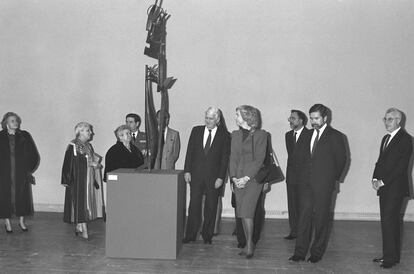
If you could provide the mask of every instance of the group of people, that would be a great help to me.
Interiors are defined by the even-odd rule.
[[[238,129],[229,134],[221,110],[210,106],[205,113],[204,124],[193,128],[189,138],[185,159],[184,178],[190,187],[190,200],[183,244],[195,241],[201,225],[201,235],[205,244],[211,244],[213,236],[217,233],[218,208],[226,180],[230,180],[233,196],[232,203],[235,208],[240,254],[249,259],[253,257],[264,214],[263,194],[268,185],[258,174],[266,166],[265,159],[272,150],[270,134],[261,128],[262,123],[260,111],[256,108],[248,105],[236,107],[235,120]],[[330,126],[330,109],[321,104],[315,104],[308,110],[312,129],[307,129],[308,116],[300,110],[292,110],[288,119],[291,129],[285,135],[288,157],[286,175],[290,232],[284,239],[291,240],[296,239],[295,250],[289,260],[296,262],[304,261],[309,251],[308,262],[315,263],[322,259],[328,243],[332,195],[338,182],[345,176],[349,155],[345,135]],[[93,137],[93,126],[83,121],[75,125],[75,137],[67,146],[62,169],[61,184],[66,186],[63,222],[75,224],[75,235],[88,239],[87,223],[98,218],[105,218],[105,208],[102,181],[106,181],[107,173],[119,168],[147,168],[149,163],[145,132],[138,131],[142,120],[137,114],[131,113],[126,116],[126,123],[115,129],[116,143],[106,152],[104,173],[102,178],[102,157],[95,152],[90,142]],[[379,196],[383,245],[382,256],[374,259],[384,268],[391,268],[400,261],[400,234],[401,226],[399,214],[405,197],[409,195],[409,163],[412,152],[412,138],[404,129],[405,115],[397,108],[389,108],[383,120],[388,133],[382,140],[371,183]],[[36,183],[33,174],[39,164],[39,154],[31,135],[26,131],[20,129],[21,119],[16,113],[8,112],[3,117],[0,135],[0,218],[5,220],[6,233],[13,233],[10,218],[14,215],[19,217],[19,226],[22,231],[28,231],[24,217],[33,214],[33,206],[31,186]],[[164,146],[160,165],[162,169],[174,169],[180,152],[180,139],[178,131],[168,127],[170,116],[165,113]],[[161,119],[158,111],[156,119]]]

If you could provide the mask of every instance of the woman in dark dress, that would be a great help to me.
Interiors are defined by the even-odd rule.
[[[263,165],[266,154],[268,133],[260,129],[261,125],[260,111],[252,106],[243,105],[236,108],[236,123],[240,129],[232,132],[231,139],[231,149],[229,169],[230,177],[234,185],[234,189],[236,201],[236,216],[241,219],[246,240],[246,251],[239,254],[245,254],[247,258],[253,257],[254,248],[253,243],[253,235],[254,225],[253,220],[258,200],[264,186],[260,184],[254,179],[258,172]]]
[[[142,154],[138,148],[134,146],[131,142],[131,132],[128,126],[122,125],[117,128],[114,132],[117,139],[117,143],[112,146],[108,151],[105,157],[105,168],[104,177],[106,182],[108,172],[115,170],[119,168],[137,168],[144,164],[144,159]]]
[[[101,169],[102,167],[100,163],[102,157],[95,153],[93,147],[89,142],[92,138],[93,132],[92,126],[85,122],[80,122],[75,127],[75,132],[76,138],[70,142],[67,148],[62,169],[62,177],[61,184],[66,187],[65,195],[64,214],[63,220],[67,223],[71,223],[75,224],[75,234],[80,236],[85,239],[89,237],[88,232],[87,223],[96,219],[104,217],[105,212],[102,186]]]
[[[26,131],[20,130],[21,120],[17,113],[9,112],[4,115],[1,124],[3,129],[0,133],[0,218],[5,219],[5,229],[7,233],[13,233],[10,220],[13,215],[20,217],[19,226],[23,232],[27,232],[28,230],[23,217],[33,215],[33,205],[31,184],[35,184],[33,174],[39,163],[39,155],[34,142],[30,134]]]

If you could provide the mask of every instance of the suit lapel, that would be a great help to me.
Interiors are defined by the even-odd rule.
[[[403,134],[403,129],[400,129],[396,134],[391,140],[388,144],[386,148],[385,148],[383,152],[385,153],[391,149],[392,149],[392,148],[395,144],[399,142],[399,140]],[[385,141],[385,137],[384,140],[383,140],[381,148],[383,147]]]

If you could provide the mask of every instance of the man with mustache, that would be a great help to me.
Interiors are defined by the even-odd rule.
[[[309,111],[311,124],[313,128],[313,132],[309,136],[307,142],[307,152],[305,155],[308,160],[308,180],[298,186],[299,206],[299,216],[297,237],[294,255],[288,259],[296,262],[304,260],[309,248],[313,234],[312,227],[314,231],[314,239],[310,251],[310,256],[307,261],[313,263],[319,262],[324,254],[328,242],[330,210],[332,195],[335,189],[336,183],[340,178],[344,170],[347,159],[344,137],[342,133],[327,124],[329,109],[325,106],[321,104],[314,104]]]

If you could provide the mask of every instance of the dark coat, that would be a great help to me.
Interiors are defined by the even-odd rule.
[[[189,140],[186,155],[184,171],[191,173],[191,184],[196,183],[200,183],[204,181],[207,183],[207,188],[214,189],[215,180],[218,178],[225,179],[228,166],[230,150],[230,135],[226,130],[221,127],[218,127],[217,131],[207,155],[205,155],[203,147],[203,138],[205,126],[195,126],[192,130]]]
[[[310,143],[313,131],[310,131],[308,145],[306,149],[310,158],[310,184],[314,189],[322,191],[333,191],[335,188],[335,184],[340,178],[346,165],[347,157],[344,139],[342,133],[328,125],[320,137],[312,157],[310,154]]]
[[[307,142],[310,142],[310,138],[312,134],[312,130],[310,130],[304,127],[295,145],[294,143],[293,136],[293,130],[289,131],[285,134],[285,140],[288,156],[286,174],[286,183],[291,184],[303,184],[309,181],[308,174],[305,172],[307,163],[308,156],[307,155],[309,147]]]
[[[104,181],[106,181],[107,173],[114,170],[121,168],[137,168],[144,164],[144,160],[143,156],[138,148],[131,143],[130,147],[132,151],[130,151],[124,146],[122,142],[119,141],[111,147],[106,154],[105,158],[105,162]]]
[[[15,135],[15,173],[16,178],[15,187],[15,202],[16,216],[25,216],[33,214],[33,206],[31,185],[28,181],[28,175],[32,174],[38,166],[40,158],[34,142],[30,134],[26,131],[18,130]],[[10,148],[7,130],[2,130],[0,133],[0,218],[10,218],[12,214],[11,195],[11,171]]]
[[[408,168],[411,155],[413,150],[412,138],[404,129],[400,129],[387,146],[383,152],[382,148],[383,148],[386,135],[382,140],[380,150],[379,157],[376,163],[373,178],[380,180],[382,180],[385,185],[378,190],[378,195],[387,192],[393,192],[402,196],[409,196],[409,181]]]

